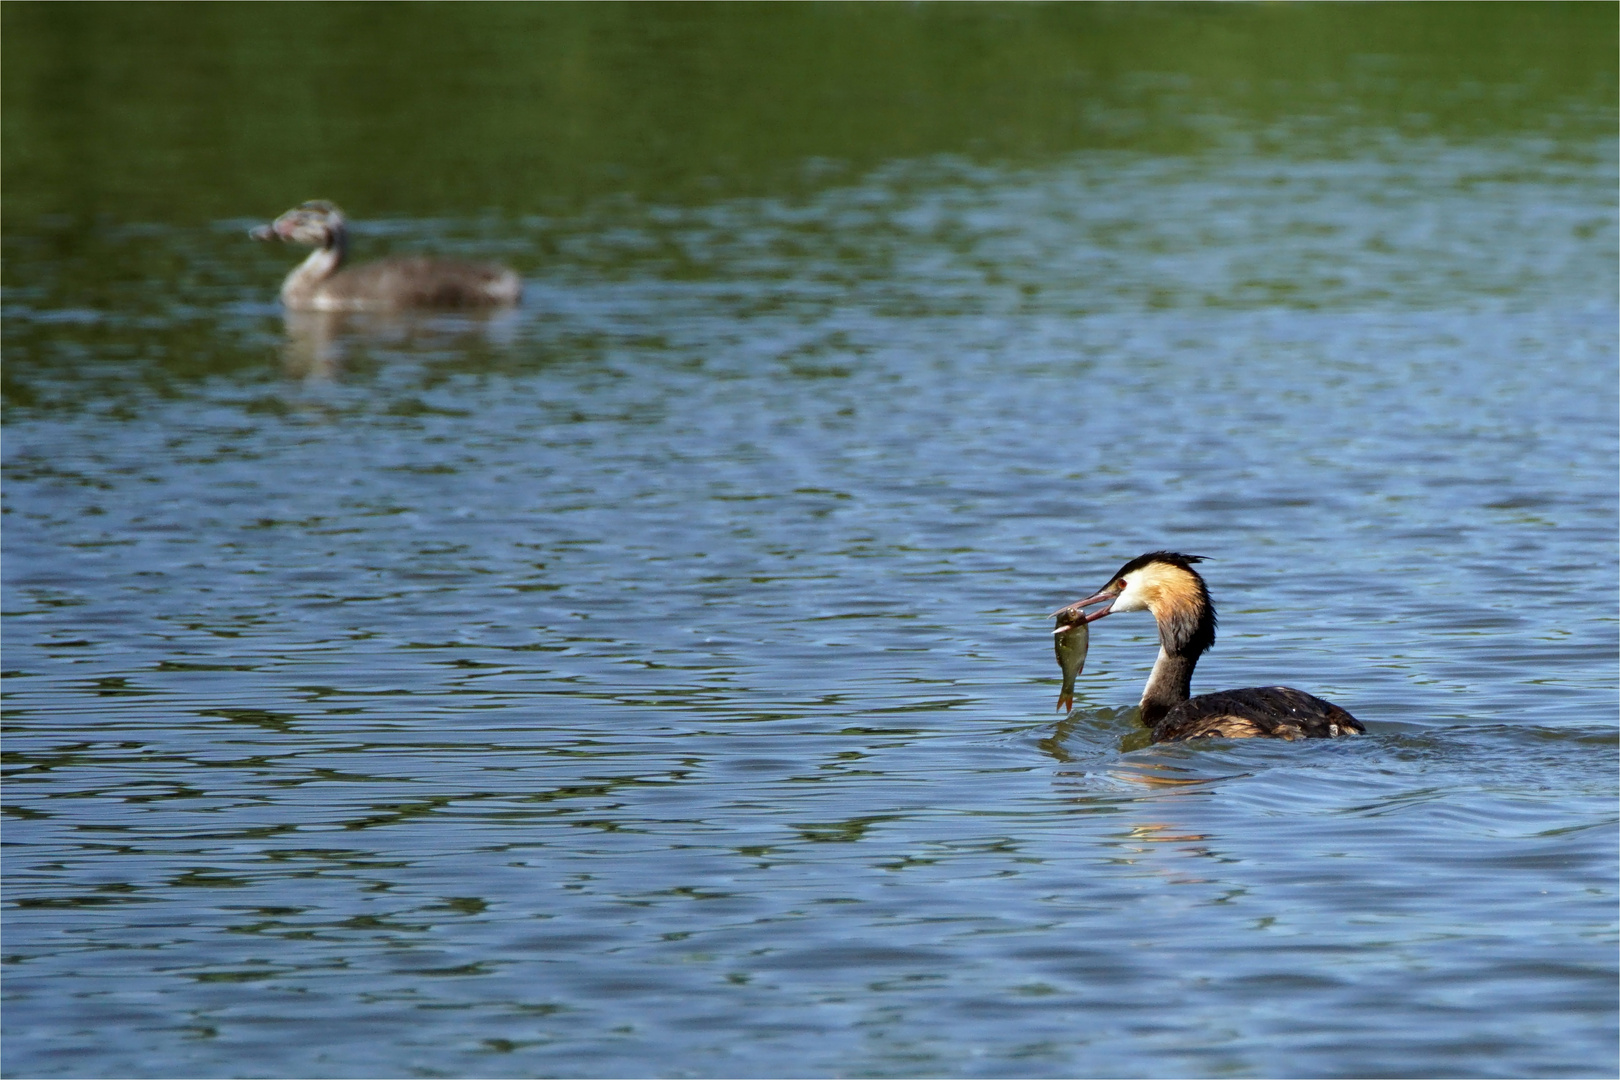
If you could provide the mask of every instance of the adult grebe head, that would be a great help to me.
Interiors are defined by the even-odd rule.
[[[1111,614],[1147,610],[1153,615],[1159,627],[1161,644],[1168,653],[1195,657],[1215,645],[1217,618],[1205,581],[1192,566],[1204,557],[1158,550],[1138,557],[1124,564],[1096,594],[1070,605],[1070,609],[1081,609],[1100,603],[1106,606],[1083,617],[1089,623]]]

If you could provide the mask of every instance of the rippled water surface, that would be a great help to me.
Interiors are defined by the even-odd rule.
[[[11,229],[5,296],[5,1070],[13,1076],[732,1075],[1604,1075],[1616,1070],[1616,248],[1613,141],[1527,135],[1462,141],[1386,131],[1352,153],[1266,153],[1243,141],[1192,156],[1098,149],[1015,165],[937,154],[829,176],[801,193],[678,203],[606,198],[571,213],[360,220],[356,250],[420,248],[504,258],[526,276],[523,308],[497,317],[285,323],[274,299],[288,256],[245,241],[252,216],[165,227],[112,219]],[[1097,588],[1125,558],[1159,547],[1200,553],[1223,622],[1194,690],[1286,681],[1336,700],[1367,723],[1366,737],[1328,743],[1143,745],[1133,706],[1157,646],[1145,614],[1099,622],[1073,715],[1058,716],[1047,612]]]

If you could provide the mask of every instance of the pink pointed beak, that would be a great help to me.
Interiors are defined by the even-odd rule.
[[[272,222],[255,227],[249,231],[249,237],[259,241],[290,241],[291,235],[299,225],[298,211],[290,211],[279,216]]]

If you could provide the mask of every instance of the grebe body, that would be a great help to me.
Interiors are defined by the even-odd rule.
[[[493,307],[514,304],[521,298],[521,278],[510,268],[494,263],[415,257],[386,259],[349,268],[343,266],[347,251],[347,220],[337,206],[325,200],[312,200],[249,232],[253,238],[264,241],[277,240],[314,247],[312,254],[286,276],[280,293],[283,304],[290,310],[335,312],[390,311],[418,308]]]
[[[1153,743],[1205,737],[1302,739],[1327,738],[1364,733],[1364,726],[1344,709],[1306,692],[1283,686],[1245,688],[1192,696],[1190,690],[1193,671],[1200,656],[1215,644],[1217,616],[1205,582],[1193,566],[1203,558],[1159,550],[1126,562],[1102,590],[1059,611],[1060,627],[1081,618],[1088,624],[1110,614],[1146,610],[1154,616],[1159,630],[1160,652],[1141,698],[1141,721],[1151,729]],[[1089,614],[1082,610],[1096,603],[1106,606]]]

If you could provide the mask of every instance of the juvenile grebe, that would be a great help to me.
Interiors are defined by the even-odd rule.
[[[1114,613],[1148,610],[1156,619],[1162,648],[1141,698],[1141,718],[1155,743],[1205,737],[1325,738],[1364,733],[1364,726],[1344,709],[1300,690],[1280,686],[1237,689],[1190,697],[1191,678],[1198,658],[1215,643],[1217,616],[1204,581],[1192,566],[1203,558],[1159,550],[1126,562],[1102,590],[1059,611],[1059,632],[1078,618],[1090,623]],[[1103,609],[1087,614],[1083,608],[1105,602]]]
[[[276,240],[313,246],[316,250],[285,278],[280,296],[287,309],[306,311],[382,311],[430,307],[489,307],[516,303],[521,297],[521,280],[514,271],[500,264],[414,257],[391,258],[341,270],[347,249],[346,219],[337,206],[326,200],[311,200],[281,215],[273,223],[252,229],[249,236],[262,241]]]

